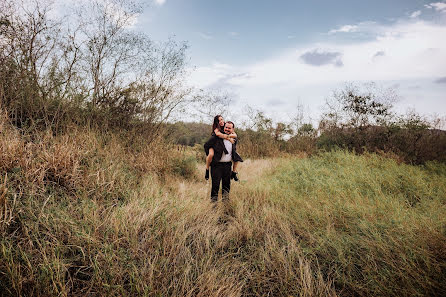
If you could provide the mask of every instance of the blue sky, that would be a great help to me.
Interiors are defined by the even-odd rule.
[[[398,17],[409,14],[430,2],[401,0],[387,1],[383,0],[373,1],[268,1],[227,0],[223,1],[201,0],[167,0],[153,3],[139,19],[138,28],[146,32],[156,40],[163,40],[174,34],[178,40],[187,40],[191,46],[190,53],[193,63],[198,66],[207,65],[216,60],[225,60],[236,63],[251,63],[268,57],[287,48],[303,43],[317,42],[323,39],[328,40],[346,41],[350,38],[358,39],[365,38],[360,36],[325,36],[328,30],[348,24],[353,24],[366,21],[373,21],[385,24]]]
[[[188,82],[196,88],[214,89],[233,94],[233,112],[227,116],[242,120],[245,104],[260,109],[276,120],[292,119],[298,104],[304,106],[307,118],[318,119],[325,99],[348,82],[360,83],[373,81],[384,87],[393,87],[401,97],[395,108],[400,112],[412,108],[423,114],[437,114],[444,117],[446,109],[446,1],[394,0],[283,1],[247,0],[154,0],[138,18],[135,29],[146,32],[153,40],[163,41],[171,37],[178,41],[187,41],[190,47],[188,51],[190,70]]]

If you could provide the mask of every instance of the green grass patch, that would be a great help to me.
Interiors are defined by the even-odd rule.
[[[334,151],[305,159],[285,160],[282,167],[275,170],[275,174],[267,178],[263,183],[273,185],[269,192],[269,203],[282,211],[300,239],[299,244],[305,252],[305,256],[311,259],[316,259],[326,276],[332,278],[337,291],[347,295],[398,296],[404,295],[419,296],[441,295],[446,292],[446,264],[445,260],[446,242],[446,178],[443,164],[431,163],[423,167],[400,164],[391,159],[387,159],[374,154],[357,155],[343,151]]]

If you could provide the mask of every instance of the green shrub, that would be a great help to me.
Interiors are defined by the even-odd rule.
[[[196,170],[197,165],[197,161],[195,157],[194,156],[190,156],[186,157],[182,156],[184,157],[177,157],[172,160],[172,170],[174,174],[181,176],[185,178],[189,179],[193,177]]]
[[[323,132],[316,142],[317,149],[329,150],[339,148],[343,148],[360,153],[365,152],[363,151],[392,153],[397,155],[400,159],[407,163],[414,164],[422,164],[426,162],[435,160],[443,162],[446,160],[446,132],[441,130],[423,128],[419,129],[394,126],[370,126],[359,129],[335,127]]]

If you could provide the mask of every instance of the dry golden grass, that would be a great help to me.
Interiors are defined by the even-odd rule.
[[[193,152],[180,153],[168,150],[162,145],[135,149],[123,144],[117,136],[73,129],[72,134],[55,137],[49,134],[35,135],[32,142],[2,121],[0,174],[0,290],[6,296],[334,296],[395,296],[400,295],[441,296],[444,291],[445,253],[445,165],[433,164],[423,168],[404,165],[373,155],[359,157],[349,153],[335,152],[308,159],[304,156],[245,161],[239,168],[241,182],[232,182],[230,200],[214,208],[210,201],[210,183],[204,180],[204,164],[199,164],[194,175],[186,179],[174,172],[189,172],[175,169],[179,160],[189,160]]]

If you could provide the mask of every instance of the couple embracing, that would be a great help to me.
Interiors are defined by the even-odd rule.
[[[211,196],[211,201],[216,203],[221,182],[222,184],[222,200],[228,199],[229,195],[231,179],[238,181],[237,169],[239,162],[244,162],[240,156],[236,151],[237,136],[234,130],[234,123],[230,121],[226,122],[220,114],[214,117],[211,137],[204,145],[206,156],[206,168],[205,179],[209,180],[209,168],[212,181]]]

